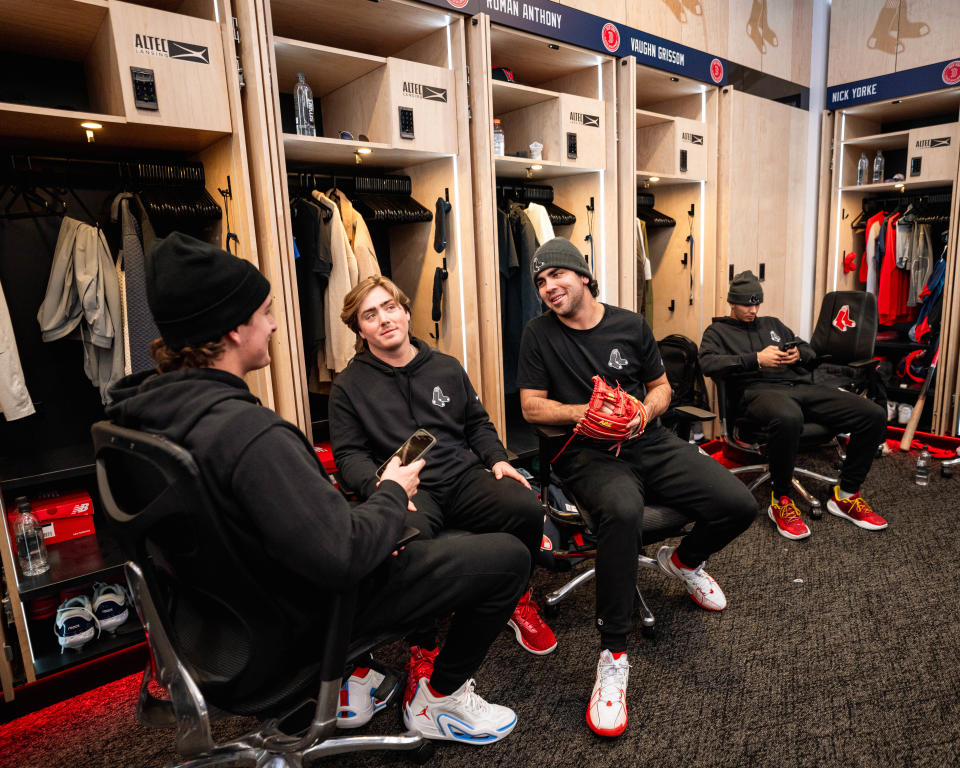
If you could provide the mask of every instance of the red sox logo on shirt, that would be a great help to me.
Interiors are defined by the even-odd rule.
[[[843,305],[838,312],[836,316],[832,321],[832,325],[840,331],[844,332],[849,328],[856,327],[856,323],[850,316],[849,309],[849,305]]]

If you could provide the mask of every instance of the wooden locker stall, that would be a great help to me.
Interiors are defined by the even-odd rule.
[[[282,287],[285,333],[282,340],[291,365],[285,381],[277,381],[278,398],[294,406],[287,417],[309,434],[325,434],[327,384],[308,371],[316,362],[304,349],[292,232],[291,195],[299,180],[323,193],[334,187],[349,198],[362,177],[395,187],[399,176],[409,178],[410,195],[430,212],[429,220],[387,227],[369,222],[383,271],[389,273],[412,301],[412,333],[462,361],[478,391],[482,388],[476,305],[464,34],[462,17],[404,0],[344,5],[333,0],[237,0],[238,25],[252,45],[242,45],[242,60],[249,84],[245,115],[249,131],[253,183],[258,190],[255,213],[262,250],[270,249],[273,272]],[[298,73],[303,73],[314,94],[317,135],[297,135],[291,108]],[[436,200],[448,201],[452,209],[446,216],[447,246],[441,254],[434,249]],[[435,269],[446,268],[440,322],[434,323],[432,300]]]
[[[734,274],[750,268],[760,279],[765,291],[761,314],[776,316],[801,335],[802,307],[797,299],[803,278],[802,239],[806,158],[807,112],[725,87],[720,92],[718,238],[714,310],[717,315],[730,314],[726,298],[729,282]]]
[[[476,213],[477,273],[481,360],[484,373],[481,397],[507,447],[518,453],[535,448],[534,440],[520,413],[519,396],[505,376],[496,209],[513,201],[527,204],[534,194],[552,196],[552,203],[575,217],[575,223],[554,224],[554,234],[571,240],[589,260],[600,289],[599,300],[620,304],[618,266],[615,59],[491,23],[489,17],[481,13],[469,20],[468,47],[471,78],[470,101],[473,118],[471,128]],[[494,156],[493,119],[501,120],[506,154]],[[511,69],[514,78],[511,82],[492,78],[492,67]],[[535,142],[543,145],[541,159],[530,158],[530,145]]]
[[[652,302],[644,301],[651,310],[646,318],[658,339],[679,332],[698,343],[712,316],[713,306],[717,187],[717,87],[639,65],[632,56],[618,62],[618,111],[620,187],[620,248],[621,306],[643,312],[640,300],[645,288],[652,291]],[[638,218],[651,220],[646,222],[652,277],[649,287],[643,285],[642,263],[638,259]],[[667,218],[661,220],[645,212],[651,207]]]
[[[864,290],[859,270],[847,271],[845,261],[860,266],[867,250],[865,226],[871,216],[881,211],[905,213],[912,204],[919,222],[929,228],[934,263],[942,255],[946,258],[939,362],[934,385],[921,418],[919,430],[958,435],[956,403],[957,386],[958,334],[956,248],[958,150],[960,95],[956,90],[945,90],[847,108],[833,113],[833,146],[829,198],[829,228],[825,236],[818,239],[817,296],[833,290]],[[895,366],[914,352],[926,361],[936,348],[928,336],[921,344],[907,335],[915,320],[885,321],[881,296],[881,335],[875,352]],[[922,385],[906,375],[895,377],[886,390],[889,400],[913,405]],[[872,182],[873,164],[879,150],[885,157],[883,181]],[[868,158],[868,176],[858,185],[858,163],[862,154]]]
[[[121,578],[123,556],[99,519],[90,425],[105,415],[99,392],[84,375],[80,343],[72,339],[42,342],[37,318],[61,221],[64,215],[102,228],[115,260],[118,246],[110,219],[110,203],[120,191],[141,195],[159,237],[177,226],[190,230],[199,211],[206,210],[203,235],[259,266],[253,223],[232,26],[230,2],[79,0],[1,1],[0,6],[0,56],[8,70],[21,74],[0,84],[0,218],[4,219],[0,272],[26,381],[36,412],[15,421],[0,420],[0,439],[9,448],[0,459],[0,554],[14,623],[4,628],[6,652],[0,659],[0,679],[6,700],[13,698],[13,684],[28,683],[143,641],[136,616],[113,633],[61,655],[46,604],[56,608],[62,590],[88,588],[91,581]],[[38,576],[24,577],[16,561],[6,516],[17,496],[35,497],[82,488],[91,496],[97,533],[50,545],[50,570]],[[162,219],[159,195],[184,184],[190,178],[190,201],[180,197],[179,215]],[[274,403],[269,368],[248,377],[250,388],[267,406]],[[32,248],[13,247],[31,237]]]

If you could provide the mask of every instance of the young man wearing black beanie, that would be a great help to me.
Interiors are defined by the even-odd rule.
[[[804,421],[823,424],[851,434],[840,480],[827,504],[828,511],[868,531],[884,530],[888,523],[860,496],[859,489],[870,468],[877,447],[885,433],[885,413],[876,403],[836,388],[815,384],[808,366],[816,356],[814,350],[776,317],[757,316],[763,297],[762,285],[750,270],[737,274],[730,284],[727,299],[730,306],[730,316],[716,317],[704,333],[700,349],[700,361],[703,374],[727,381],[727,401],[737,404],[737,411],[756,423],[766,425],[772,492],[768,515],[783,537],[793,540],[808,538],[810,532],[793,500],[793,471]]]
[[[663,570],[682,581],[693,601],[706,610],[723,611],[727,601],[717,582],[703,570],[704,561],[743,532],[755,517],[755,502],[745,486],[721,465],[661,426],[658,418],[670,405],[671,391],[655,339],[645,321],[636,313],[597,301],[598,287],[582,255],[570,241],[557,237],[540,246],[532,262],[532,277],[542,300],[551,310],[529,322],[522,337],[518,378],[524,417],[532,423],[574,426],[583,417],[593,390],[593,377],[599,375],[641,401],[647,416],[647,427],[612,453],[611,444],[578,437],[553,461],[553,468],[593,517],[597,529],[596,594],[596,626],[600,633],[601,649],[596,678],[586,715],[588,726],[602,736],[619,736],[627,726],[626,690],[630,667],[627,656],[637,574],[638,532],[645,503],[658,503],[686,512],[696,524],[677,547],[661,547],[657,556]],[[631,426],[640,425],[640,414]]]
[[[517,721],[512,709],[484,702],[474,691],[472,676],[512,611],[527,579],[530,561],[526,549],[507,533],[411,543],[396,553],[408,502],[416,494],[423,460],[402,467],[398,458],[389,463],[366,502],[352,508],[330,482],[305,435],[254,398],[242,377],[270,363],[269,340],[277,326],[271,314],[270,284],[252,265],[216,247],[175,232],[157,243],[145,260],[148,303],[162,338],[152,343],[157,369],[125,378],[116,385],[108,416],[118,424],[163,435],[190,451],[236,545],[289,618],[287,647],[276,649],[272,664],[288,674],[316,661],[316,641],[327,619],[316,610],[326,592],[357,588],[359,598],[353,631],[363,635],[410,629],[438,616],[455,615],[445,645],[438,655],[432,680],[434,695],[409,724],[429,738],[487,744],[508,735]],[[365,724],[381,703],[373,694],[384,678],[372,670],[357,670],[343,685],[338,726],[350,728]]]

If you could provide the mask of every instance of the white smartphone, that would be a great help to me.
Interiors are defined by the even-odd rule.
[[[436,442],[436,438],[426,430],[418,429],[411,437],[380,466],[376,473],[377,478],[381,477],[387,465],[395,456],[399,456],[402,465],[407,465],[426,455]]]

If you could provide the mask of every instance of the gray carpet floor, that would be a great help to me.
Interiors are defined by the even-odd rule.
[[[763,511],[748,532],[711,560],[708,567],[729,596],[729,609],[719,614],[704,612],[691,602],[680,584],[652,571],[641,571],[640,582],[658,623],[655,639],[635,635],[630,652],[629,725],[625,735],[612,741],[595,737],[583,722],[594,677],[599,643],[593,626],[593,586],[563,604],[551,623],[559,639],[559,649],[545,658],[524,653],[507,630],[501,634],[476,677],[478,693],[518,711],[518,726],[506,740],[486,747],[440,744],[431,766],[567,766],[804,767],[947,766],[960,764],[960,687],[958,578],[960,478],[942,479],[937,471],[926,489],[913,484],[914,457],[894,455],[876,461],[863,491],[890,523],[887,531],[869,533],[830,515],[809,522],[813,536],[795,543],[778,536]],[[130,677],[68,702],[0,727],[0,764],[7,766],[154,766],[175,758],[172,734],[140,727],[134,716],[136,686]],[[396,764],[396,756],[370,755],[338,757],[333,764],[346,767]],[[388,710],[361,733],[398,731],[397,710]],[[565,582],[566,574],[538,573],[535,584],[539,593]],[[405,650],[398,643],[378,653],[383,661],[401,665]],[[250,722],[237,719],[217,723],[220,734],[236,733]]]

